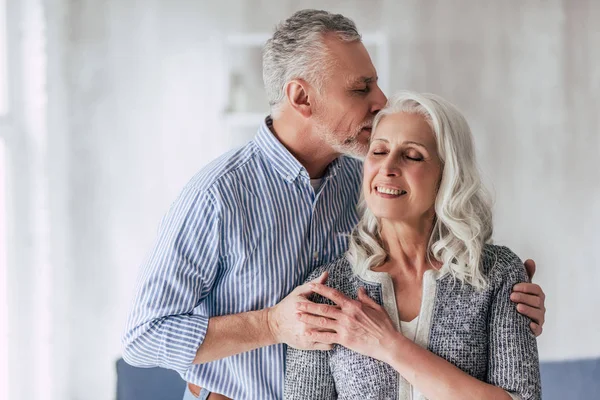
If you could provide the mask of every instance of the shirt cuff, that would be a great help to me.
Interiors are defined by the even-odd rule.
[[[203,342],[205,338],[208,327],[209,317],[200,315],[178,315],[171,316],[162,321],[161,332],[161,344],[158,356],[158,363],[160,367],[175,370],[181,374],[185,373],[192,365],[198,349]]]

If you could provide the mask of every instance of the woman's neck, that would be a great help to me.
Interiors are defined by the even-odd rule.
[[[413,223],[397,222],[386,220],[381,220],[381,238],[390,258],[385,263],[391,268],[400,268],[406,272],[414,273],[418,276],[422,276],[425,271],[433,267],[428,256],[429,248],[429,242],[433,226],[433,218]]]

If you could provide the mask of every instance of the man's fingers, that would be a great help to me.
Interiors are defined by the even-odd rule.
[[[309,286],[312,291],[332,301],[339,306],[342,307],[353,300],[348,298],[340,292],[334,289],[319,283],[310,283]]]
[[[531,259],[527,259],[524,264],[530,281],[531,281],[536,271],[536,266],[535,261]]]
[[[309,286],[312,284],[323,284],[327,281],[328,277],[328,273],[329,272],[325,271],[320,276],[313,280],[309,282],[297,287],[294,291],[297,292],[294,294],[301,296],[306,297],[313,293],[313,289]]]
[[[544,306],[543,301],[539,296],[531,295],[525,293],[519,292],[514,292],[510,295],[510,299],[514,302],[524,304],[536,308],[540,309]]]
[[[332,344],[337,343],[338,338],[337,333],[333,332],[326,332],[315,330],[310,330],[305,333],[306,336],[310,338],[310,340],[317,343],[326,344]]]
[[[302,311],[318,316],[323,316],[334,319],[338,318],[342,313],[338,307],[325,304],[320,304],[309,302],[297,302],[297,310]]]
[[[542,300],[545,300],[545,295],[543,291],[539,285],[531,283],[518,283],[520,284],[516,284],[513,288],[513,293],[516,292],[520,292],[532,295],[538,296],[542,298]]]
[[[301,321],[305,323],[316,327],[330,329],[334,327],[336,323],[336,321],[325,317],[312,315],[305,313],[298,313],[297,318]]]
[[[522,314],[526,316],[539,325],[543,325],[544,321],[543,319],[544,317],[544,313],[541,309],[535,308],[522,304],[518,304],[517,307],[517,311]]]
[[[329,272],[325,271],[318,277],[312,281],[310,282],[322,284],[324,285],[328,278],[328,273]]]
[[[311,346],[312,351],[313,350],[318,350],[325,351],[332,350],[333,348],[333,344],[317,343],[319,342],[315,343]]]
[[[542,326],[541,326],[534,322],[531,322],[530,324],[530,328],[536,337],[539,337],[542,333],[543,329]]]

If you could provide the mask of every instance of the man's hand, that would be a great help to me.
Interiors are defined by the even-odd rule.
[[[530,328],[537,337],[542,334],[546,311],[545,304],[545,295],[542,289],[539,285],[531,283],[521,283],[513,286],[513,291],[510,298],[513,302],[517,303],[517,311],[531,319]],[[533,260],[529,259],[525,261],[525,267],[531,282],[536,270],[536,266]]]
[[[333,346],[330,344],[325,344],[317,342],[305,333],[315,327],[299,320],[297,316],[297,303],[302,302],[311,303],[307,297],[314,292],[309,285],[312,283],[324,284],[329,276],[325,271],[321,276],[314,280],[298,287],[276,305],[268,309],[268,325],[274,340],[277,343],[284,343],[294,348],[304,350],[330,350]]]
[[[306,335],[320,342],[332,344],[336,343],[364,355],[389,363],[387,357],[392,353],[391,348],[397,343],[397,339],[403,335],[395,329],[389,316],[384,308],[369,297],[363,287],[359,288],[357,300],[350,299],[340,292],[321,284],[315,284],[312,290],[335,303],[335,306],[305,302],[297,304],[297,308],[301,313],[297,318],[320,329],[309,329]]]

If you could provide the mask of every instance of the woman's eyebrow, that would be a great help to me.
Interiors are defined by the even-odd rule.
[[[424,145],[418,142],[414,141],[405,141],[401,144],[405,145],[406,144],[410,144],[418,146],[423,148],[427,150],[427,147]],[[384,138],[375,138],[371,140],[371,142],[380,141],[384,142],[389,143],[389,140]]]
[[[418,142],[412,141],[406,141],[402,143],[405,144],[411,144],[421,147],[425,149],[427,149],[428,148],[424,145]]]

